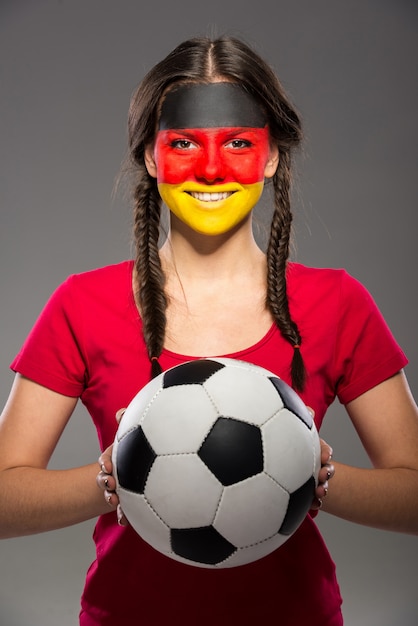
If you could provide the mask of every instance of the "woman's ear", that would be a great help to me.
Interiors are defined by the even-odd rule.
[[[272,178],[274,175],[277,169],[279,161],[279,151],[277,145],[272,145],[270,148],[269,157],[265,167],[264,178]]]
[[[157,169],[154,156],[154,148],[153,144],[148,144],[145,149],[144,156],[144,161],[148,172],[151,177],[156,178],[157,176]]]

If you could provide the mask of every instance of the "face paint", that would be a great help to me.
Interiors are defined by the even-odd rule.
[[[264,113],[256,101],[240,86],[232,83],[185,84],[167,94],[162,107],[159,130],[154,147],[154,156],[158,186],[161,197],[172,212],[182,221],[198,232],[211,235],[227,232],[245,218],[260,198],[263,189],[266,164],[270,155],[269,136]]]
[[[268,123],[266,116],[257,101],[239,84],[226,82],[208,83],[184,84],[167,92],[163,102],[159,123],[159,130],[190,128],[239,127],[262,128]]]

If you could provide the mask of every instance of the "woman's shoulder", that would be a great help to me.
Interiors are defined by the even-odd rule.
[[[119,281],[127,276],[132,276],[133,264],[133,260],[125,260],[121,262],[92,269],[70,275],[65,282],[74,282],[78,284],[86,285],[107,284],[111,281]]]
[[[125,292],[132,289],[132,279],[133,261],[127,260],[118,263],[92,269],[70,275],[57,287],[57,292],[63,294],[68,293],[88,296],[93,294],[102,293],[113,293],[115,297],[121,292]]]
[[[70,275],[54,290],[47,304],[47,308],[54,306],[69,311],[79,308],[96,310],[98,307],[109,306],[109,302],[124,302],[132,296],[132,279],[133,261],[127,260],[118,263],[88,270]]]
[[[295,262],[289,262],[286,276],[289,289],[298,290],[304,289],[309,290],[329,290],[330,287],[336,288],[343,283],[359,283],[344,268],[314,267]]]
[[[288,279],[297,279],[314,278],[318,280],[339,280],[342,274],[347,274],[347,271],[343,268],[318,267],[306,265],[298,262],[292,261],[288,263],[287,270],[287,275]]]
[[[308,309],[311,313],[313,308],[319,311],[326,309],[332,311],[355,307],[368,308],[375,308],[374,300],[367,288],[344,268],[319,268],[292,262],[287,267],[287,288],[289,300],[293,305],[302,310]]]

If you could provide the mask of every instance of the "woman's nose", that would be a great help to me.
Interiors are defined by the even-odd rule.
[[[225,167],[220,153],[216,146],[212,145],[207,147],[202,154],[196,167],[196,178],[200,179],[212,184],[216,182],[221,181],[225,178]]]

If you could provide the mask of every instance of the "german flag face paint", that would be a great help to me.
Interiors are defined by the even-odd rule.
[[[222,234],[240,223],[254,207],[262,193],[265,176],[272,176],[276,168],[268,165],[271,155],[268,130],[265,116],[260,106],[241,86],[231,83],[184,84],[166,95],[162,108],[160,122],[153,153],[154,170],[149,172],[156,176],[160,195],[171,211],[182,221],[198,232],[210,235]]]

